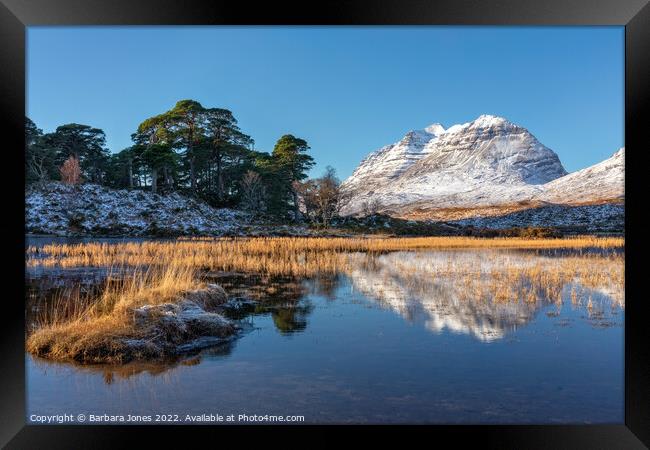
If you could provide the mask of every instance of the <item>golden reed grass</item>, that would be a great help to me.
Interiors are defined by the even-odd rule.
[[[541,301],[559,304],[563,303],[563,291],[570,286],[572,304],[587,303],[588,290],[605,291],[613,302],[624,308],[624,295],[625,273],[624,255],[619,253],[606,255],[590,254],[555,257],[546,257],[528,253],[511,254],[491,251],[469,254],[468,258],[450,256],[447,261],[432,264],[429,256],[425,254],[401,258],[388,255],[379,259],[370,257],[356,257],[349,265],[353,270],[361,269],[370,273],[380,271],[390,280],[399,279],[402,286],[422,293],[433,290],[436,284],[447,284],[455,293],[454,297],[470,302],[495,302],[499,303],[525,301],[532,304]]]
[[[99,295],[65,294],[55,301],[54,307],[37,324],[37,329],[28,337],[27,350],[34,354],[56,359],[70,359],[82,361],[121,362],[129,355],[123,339],[137,339],[146,336],[147,330],[135,327],[133,309],[146,304],[159,304],[174,301],[183,293],[201,287],[200,274],[219,271],[236,271],[260,274],[303,277],[324,274],[344,273],[361,264],[375,264],[373,257],[400,250],[413,251],[416,258],[423,251],[434,249],[578,249],[623,249],[623,238],[579,237],[564,239],[437,237],[432,238],[235,238],[117,243],[51,244],[40,248],[28,247],[26,254],[26,266],[63,267],[106,267],[117,276],[108,277]],[[479,261],[450,258],[448,264],[427,269],[427,276],[450,280],[463,294],[463,298],[469,301],[521,301],[534,302],[541,298],[562,303],[562,289],[571,284],[573,302],[580,303],[582,299],[575,286],[598,288],[609,285],[621,293],[624,285],[624,256],[619,253],[601,255],[588,253],[557,258],[541,258],[533,254],[520,255],[510,260],[500,252],[487,252],[484,257],[485,266]],[[407,263],[400,269],[398,260],[395,269],[407,274],[411,269]],[[358,258],[365,253],[367,258]]]
[[[163,265],[130,272],[126,277],[123,270],[120,277],[106,277],[103,288],[98,296],[77,294],[72,297],[59,297],[42,312],[35,325],[35,329],[28,337],[26,344],[27,351],[33,354],[59,360],[76,360],[80,362],[120,362],[130,357],[128,346],[124,343],[124,339],[139,339],[147,336],[147,326],[137,327],[132,309],[145,305],[153,305],[176,301],[182,293],[200,288],[201,284],[193,268],[174,264]]]
[[[223,238],[196,240],[157,241],[117,243],[54,244],[27,248],[26,266],[63,267],[102,267],[174,264],[214,271],[238,271],[280,275],[308,276],[321,272],[335,272],[341,269],[340,253],[365,252],[384,252],[404,250],[448,249],[471,248],[537,249],[570,248],[574,249],[589,248],[623,248],[624,238],[600,238],[588,236],[559,239],[493,238],[451,237],[397,238]]]

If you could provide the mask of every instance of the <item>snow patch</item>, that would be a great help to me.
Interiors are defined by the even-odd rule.
[[[77,186],[71,186],[60,183],[51,183],[43,187],[31,188],[26,192],[25,219],[27,232],[34,233],[60,235],[64,236],[78,234],[147,236],[204,234],[209,235],[221,235],[237,231],[243,223],[250,223],[250,217],[246,214],[236,210],[214,208],[201,201],[174,193],[161,195],[139,190],[116,190],[93,184],[84,184]]]

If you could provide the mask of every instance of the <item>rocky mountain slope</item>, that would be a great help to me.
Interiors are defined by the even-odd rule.
[[[501,117],[482,115],[474,121],[444,129],[439,123],[420,131],[410,132],[398,143],[383,148],[367,157],[353,174],[342,186],[346,201],[342,211],[344,215],[361,215],[374,212],[382,212],[398,217],[418,219],[454,220],[476,217],[501,215],[548,204],[581,205],[623,200],[624,160],[624,149],[620,150],[611,158],[590,168],[568,175],[555,152],[543,145],[527,130]]]
[[[606,160],[585,169],[580,170],[545,184],[543,192],[540,197],[546,202],[557,204],[568,204],[572,205],[601,203],[619,200],[624,200],[624,148],[621,148]]]
[[[408,133],[398,142],[384,147],[366,157],[352,175],[346,182],[349,189],[364,190],[371,190],[375,187],[380,187],[399,176],[412,165],[428,155],[432,144],[445,130],[440,124],[434,124],[422,130],[415,130]]]

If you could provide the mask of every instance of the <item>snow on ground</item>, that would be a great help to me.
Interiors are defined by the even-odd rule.
[[[479,228],[502,229],[517,227],[549,227],[586,232],[620,232],[624,230],[625,220],[625,208],[623,203],[610,203],[606,204],[573,206],[559,205],[552,205],[528,209],[500,216],[486,217],[479,217],[454,221],[446,223],[463,226],[471,226]]]
[[[615,199],[624,199],[624,192],[625,172],[624,168],[625,150],[623,146],[609,158],[599,163],[589,167],[572,173],[547,183],[544,187],[542,198],[546,201],[554,203],[577,204],[586,201],[595,201]]]
[[[51,183],[41,188],[31,188],[26,193],[26,206],[25,210],[26,232],[40,234],[69,235],[82,234],[147,236],[203,234],[208,235],[219,235],[234,232],[244,223],[249,222],[250,218],[244,213],[230,209],[215,209],[203,202],[174,193],[161,195],[139,190],[116,190],[92,184],[85,184],[78,186],[70,186],[59,183]]]

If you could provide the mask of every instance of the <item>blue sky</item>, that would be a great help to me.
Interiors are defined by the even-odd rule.
[[[445,127],[473,120],[482,113],[502,116],[527,128],[544,144],[557,152],[567,170],[573,171],[605,159],[624,144],[624,27],[424,27],[30,27],[27,32],[27,114],[45,132],[75,121],[104,129],[111,152],[130,146],[130,135],[142,120],[171,108],[177,100],[191,98],[206,106],[232,109],[243,131],[255,138],[257,150],[271,151],[278,137],[289,132],[308,141],[317,164],[311,175],[319,175],[328,164],[336,168],[341,178],[348,177],[362,158],[375,149],[400,139],[407,132],[440,121]]]

